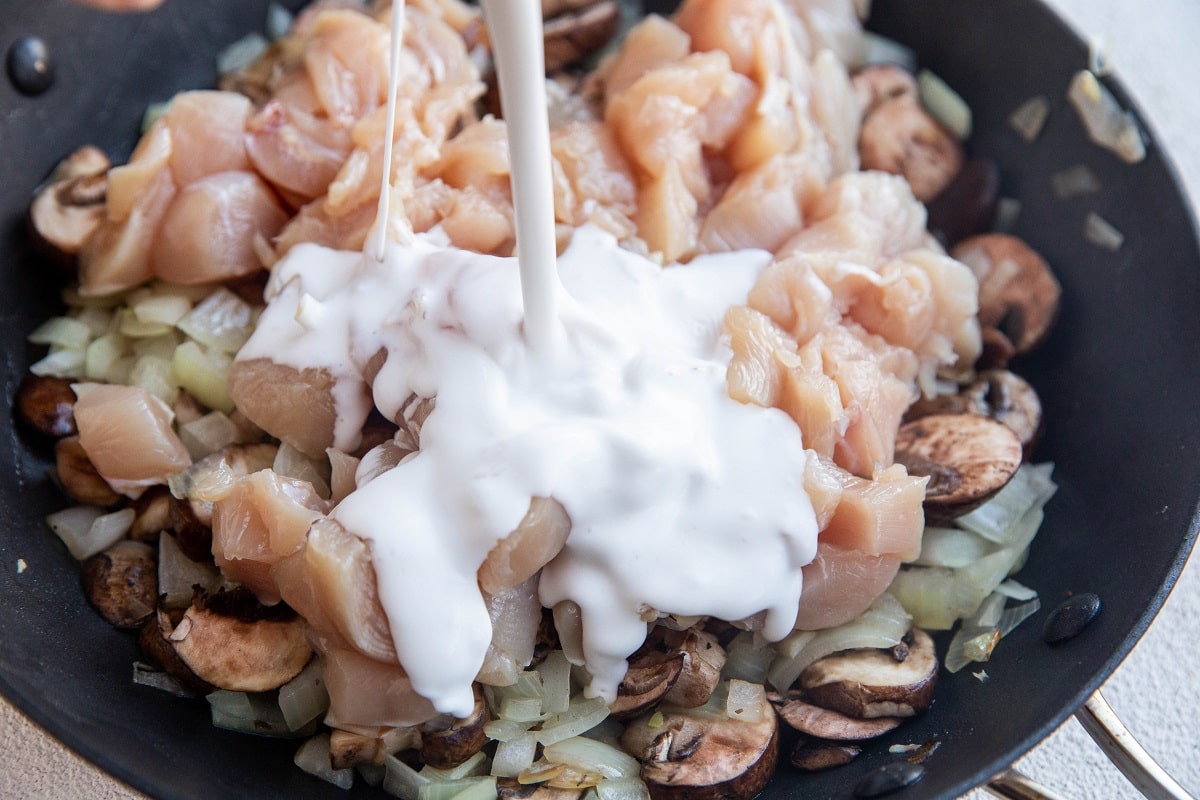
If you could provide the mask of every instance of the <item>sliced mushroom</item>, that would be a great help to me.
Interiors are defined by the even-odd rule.
[[[620,23],[620,7],[617,0],[602,0],[582,9],[560,14],[546,21],[544,27],[545,68],[547,72],[554,72],[576,63],[602,48],[618,31]]]
[[[547,20],[566,12],[581,10],[595,4],[599,0],[541,0],[541,6],[543,19]]]
[[[976,365],[982,368],[1004,368],[1016,354],[1015,347],[1005,334],[995,328],[987,327],[981,329],[981,339],[982,349]]]
[[[73,500],[82,504],[102,506],[113,506],[121,497],[98,472],[81,445],[79,435],[74,435],[59,439],[55,446],[55,468],[61,488]]]
[[[915,197],[923,202],[929,202],[948,186],[961,169],[965,158],[961,143],[923,108],[915,97],[905,94],[879,104],[864,120],[859,137],[859,153],[863,169],[874,169],[904,176],[911,186]]]
[[[70,380],[49,376],[38,376],[27,372],[14,396],[14,405],[19,419],[39,434],[56,439],[75,434],[76,428],[73,412],[75,397]]]
[[[150,487],[132,505],[136,515],[132,524],[129,535],[131,539],[151,543],[158,542],[161,533],[171,528],[171,508],[172,499],[168,489],[163,486]]]
[[[852,87],[864,118],[884,102],[901,97],[918,98],[918,87],[915,77],[907,70],[899,66],[891,64],[877,64],[867,66],[855,72],[851,79]]]
[[[104,551],[86,560],[82,565],[81,576],[85,593],[89,601],[106,621],[119,628],[136,628],[144,624],[155,614],[157,593],[157,568],[155,547],[139,542],[123,540]]]
[[[476,691],[474,708],[467,718],[456,719],[447,715],[441,715],[423,724],[421,730],[420,756],[424,763],[437,769],[448,769],[459,765],[481,750],[488,740],[483,728],[491,719],[487,706],[480,694]]]
[[[878,717],[870,719],[861,719],[806,702],[797,696],[790,696],[777,707],[779,717],[792,728],[810,736],[835,741],[860,741],[874,738],[895,729],[902,721],[899,717]]]
[[[181,681],[184,685],[200,693],[208,693],[217,688],[198,677],[178,655],[167,637],[174,628],[177,619],[173,621],[168,611],[160,608],[152,618],[142,627],[138,639],[139,646],[144,657],[150,662]]]
[[[199,678],[217,687],[231,691],[266,691],[277,688],[298,675],[313,655],[308,639],[306,623],[284,605],[269,609],[258,606],[251,593],[236,590],[209,596],[193,604],[167,637],[177,654]]]
[[[1015,373],[1001,369],[991,369],[978,374],[977,379],[956,393],[917,401],[905,413],[905,422],[937,413],[970,413],[989,417],[1004,424],[1016,433],[1028,458],[1042,425],[1042,409],[1039,397],[1031,385]]]
[[[551,786],[546,783],[521,783],[517,778],[501,778],[496,781],[497,800],[579,800],[586,790],[582,788],[563,788]]]
[[[1023,453],[1021,440],[1009,427],[986,417],[969,414],[934,414],[903,424],[897,432],[895,462],[905,465],[910,475],[930,476],[924,504],[928,516],[939,519],[958,516],[980,505],[1007,484],[1022,462]]]
[[[108,158],[94,148],[89,148],[70,156],[59,169],[61,176],[37,194],[30,207],[29,221],[35,243],[43,253],[61,267],[71,267],[84,242],[97,230],[105,217],[106,209]]]
[[[778,725],[776,716],[768,709],[755,720],[737,719],[700,711],[662,711],[659,725],[659,714],[643,716],[630,724],[620,740],[624,748],[643,762],[642,776],[653,800],[747,800],[760,792],[773,774],[778,756]]]
[[[865,649],[846,651],[825,657],[813,663],[800,676],[800,685],[809,701],[817,705],[855,717],[869,719],[912,716],[927,709],[932,701],[939,665],[932,638],[922,630],[916,628],[907,655],[903,660],[897,660],[889,650]]]
[[[172,497],[169,508],[170,527],[174,532],[180,548],[189,559],[200,562],[212,561],[212,546],[213,538],[211,526],[211,513],[212,503],[182,499]]]
[[[979,323],[985,328],[997,328],[1012,343],[1017,354],[1026,353],[1043,341],[1056,320],[1060,303],[1061,287],[1045,260],[1022,240],[1009,234],[991,233],[968,238],[953,248],[951,255],[971,268],[979,282]]]
[[[110,168],[111,163],[107,155],[100,149],[93,145],[84,145],[69,155],[58,164],[49,178],[50,182],[56,182],[81,177],[103,174]]]
[[[676,649],[683,654],[682,668],[678,677],[664,698],[665,702],[684,708],[698,707],[707,703],[719,683],[727,655],[713,634],[693,628],[682,632],[682,640],[675,644]],[[668,643],[679,639],[679,634],[667,637]]]
[[[421,733],[418,727],[413,727],[384,729],[382,735],[374,736],[338,729],[332,730],[330,741],[330,756],[333,769],[343,769],[365,764],[383,764],[388,755],[404,750],[420,748]]]
[[[790,762],[793,767],[805,771],[818,771],[847,764],[861,753],[861,747],[856,745],[821,743],[798,741],[790,754]]]
[[[617,696],[609,708],[611,717],[620,720],[632,718],[663,700],[679,678],[684,666],[684,656],[683,652],[650,650],[634,656],[630,661],[628,670],[618,689]]]
[[[928,228],[945,246],[950,246],[970,236],[991,230],[994,224],[1000,189],[1000,171],[995,161],[985,157],[977,157],[969,160],[946,187],[928,203]]]

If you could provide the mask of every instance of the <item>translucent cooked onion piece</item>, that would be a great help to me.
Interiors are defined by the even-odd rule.
[[[858,618],[841,626],[816,633],[798,632],[784,639],[778,646],[780,652],[768,672],[768,682],[779,691],[787,691],[807,666],[826,655],[844,650],[860,648],[889,648],[898,644],[912,625],[913,618],[892,594],[884,593]],[[798,642],[804,643],[798,648],[788,647]]]
[[[105,550],[127,535],[136,515],[132,507],[107,514],[104,509],[92,506],[74,506],[49,515],[45,520],[51,529],[64,543],[73,557],[82,561]]]
[[[566,764],[588,772],[597,772],[607,778],[620,778],[637,777],[640,772],[640,763],[634,758],[618,748],[600,741],[580,736],[576,736],[546,745],[543,751],[543,757],[551,763]]]
[[[343,789],[351,789],[354,779],[354,772],[353,768],[333,769],[330,757],[330,735],[326,733],[311,738],[302,745],[293,759],[295,764],[304,771]]]
[[[1145,158],[1146,152],[1143,134],[1135,116],[1122,108],[1110,91],[1089,70],[1082,70],[1074,76],[1068,89],[1067,98],[1078,114],[1091,141],[1115,154],[1127,163],[1138,163]]]
[[[322,668],[319,659],[314,659],[296,677],[278,689],[278,704],[286,723],[291,730],[299,730],[325,713],[329,704],[329,696],[324,684]],[[326,752],[328,752],[328,739],[326,739]]]

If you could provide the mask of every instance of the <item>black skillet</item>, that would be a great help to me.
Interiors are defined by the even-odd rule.
[[[969,100],[975,115],[974,150],[999,160],[1005,192],[1024,202],[1017,230],[1056,267],[1065,290],[1061,321],[1047,346],[1017,367],[1035,383],[1046,406],[1047,427],[1038,457],[1055,461],[1060,487],[1021,580],[1037,589],[1047,607],[1073,592],[1094,591],[1104,599],[1104,612],[1080,637],[1053,649],[1040,641],[1043,612],[1006,639],[986,668],[992,679],[982,685],[966,671],[942,678],[933,710],[875,745],[847,768],[800,778],[783,768],[766,792],[767,798],[847,797],[859,776],[890,758],[887,744],[941,739],[925,778],[903,796],[951,798],[981,783],[1049,734],[1115,669],[1148,625],[1173,585],[1196,535],[1196,503],[1200,493],[1200,416],[1193,411],[1200,389],[1196,341],[1200,341],[1200,263],[1194,222],[1169,165],[1153,143],[1146,162],[1132,168],[1089,144],[1063,98],[1071,74],[1086,63],[1086,48],[1055,16],[1034,0],[876,0],[872,27],[917,48],[924,65],[945,77]],[[134,640],[108,627],[81,599],[76,565],[43,526],[42,517],[63,504],[47,477],[46,451],[13,427],[6,414],[0,471],[0,691],[54,735],[113,775],[158,798],[346,797],[291,766],[296,745],[214,730],[205,704],[185,702],[130,683]],[[132,149],[143,108],[179,89],[213,85],[213,53],[249,30],[262,28],[267,0],[176,0],[148,17],[106,17],[58,0],[0,0],[0,50],[25,33],[43,36],[57,62],[57,82],[41,97],[24,97],[0,80],[0,333],[3,337],[5,397],[9,397],[34,354],[23,340],[27,332],[57,309],[55,283],[32,256],[21,223],[32,190],[59,158],[83,143],[97,143],[120,160]],[[1052,102],[1050,122],[1035,146],[1024,145],[1004,123],[1011,109],[1039,92]],[[1086,162],[1105,184],[1101,194],[1066,202],[1055,200],[1046,186],[1050,172]],[[1090,208],[1126,234],[1123,248],[1113,254],[1086,243],[1079,232]],[[19,557],[30,566],[22,574],[13,569]]]

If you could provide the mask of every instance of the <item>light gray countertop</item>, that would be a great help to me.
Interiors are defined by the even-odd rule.
[[[1191,198],[1200,198],[1200,147],[1191,139],[1200,128],[1200,95],[1195,82],[1200,73],[1200,3],[1195,0],[1048,0],[1084,34],[1105,41],[1117,72],[1143,108],[1166,150],[1172,155]],[[1188,791],[1200,797],[1200,647],[1200,569],[1193,559],[1150,631],[1104,688],[1106,697],[1131,730]],[[26,800],[70,797],[76,800],[131,800],[143,797],[95,769],[36,728],[0,698],[0,798]],[[1139,796],[1107,761],[1073,719],[1018,763],[1021,770],[1070,799],[1115,800]],[[980,790],[969,794],[970,800],[980,800],[987,795]]]

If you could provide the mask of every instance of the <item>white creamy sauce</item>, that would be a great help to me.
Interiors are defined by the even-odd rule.
[[[725,375],[730,354],[720,326],[727,307],[741,303],[771,255],[757,251],[708,256],[668,269],[620,248],[613,237],[593,227],[579,229],[562,258],[553,259],[552,198],[514,181],[518,220],[541,222],[518,230],[521,261],[452,249],[437,231],[400,243],[387,238],[382,257],[297,246],[275,267],[268,290],[269,305],[239,359],[264,357],[299,368],[323,368],[338,380],[333,395],[338,416],[335,447],[351,449],[372,402],[394,420],[412,395],[437,399],[420,432],[420,451],[350,494],[330,516],[371,543],[380,593],[399,657],[415,688],[443,711],[465,716],[473,706],[471,684],[485,657],[492,630],[475,574],[493,546],[518,525],[534,496],[554,497],[573,522],[567,546],[541,573],[540,596],[546,607],[570,599],[581,607],[585,664],[593,677],[589,693],[611,699],[655,612],[738,620],[766,611],[764,635],[775,640],[792,631],[801,592],[801,568],[816,555],[816,519],[802,484],[806,455],[797,425],[781,411],[744,405],[729,398]],[[511,130],[545,127],[541,68],[516,83],[520,97],[505,100]],[[493,1],[492,34],[503,63],[508,38],[525,41],[495,20],[533,0]],[[388,355],[367,396],[362,392],[363,368],[381,349]],[[529,244],[539,227],[551,231],[550,262],[539,264],[545,242]],[[548,144],[538,144],[546,169],[544,190],[549,190]],[[534,326],[532,309],[553,314]]]

